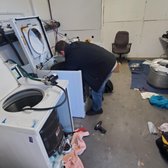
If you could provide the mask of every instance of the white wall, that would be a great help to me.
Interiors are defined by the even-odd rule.
[[[79,36],[82,41],[93,36],[95,37],[92,41],[103,43],[102,45],[110,51],[112,49],[111,45],[114,40],[115,35],[117,31],[121,30],[125,30],[129,31],[130,35],[130,42],[132,42],[132,47],[128,57],[152,57],[150,58],[158,57],[164,54],[164,51],[160,42],[159,37],[168,30],[168,9],[167,11],[168,1],[166,0],[99,0],[73,0],[69,1],[63,0],[50,0],[54,19],[61,22],[61,27],[59,28],[59,32],[68,34],[69,39],[70,38]],[[23,16],[39,15],[41,19],[45,20],[50,19],[48,4],[47,0],[0,0],[1,4],[0,9],[0,24],[2,24],[2,20],[8,19],[12,17]],[[52,32],[49,35],[52,46],[56,43]],[[101,1],[103,5],[101,7]]]
[[[22,16],[27,16],[38,15],[43,19],[48,19],[50,18],[49,11],[48,7],[47,0],[4,0],[0,0],[0,2],[2,5],[0,7],[0,20],[4,20],[9,19],[13,17]]]
[[[130,42],[132,42],[132,46],[131,51],[127,57],[134,57],[138,58],[142,57],[153,58],[162,56],[164,53],[164,51],[159,40],[159,37],[168,30],[168,9],[167,11],[168,1],[166,0],[110,0],[103,0],[103,14],[102,37],[102,41],[105,47],[110,51],[112,50],[111,44],[114,40],[116,32],[120,30],[125,30],[129,31],[130,35]]]
[[[70,38],[77,37],[77,36],[82,40],[91,39],[92,36],[94,36],[93,41],[100,41],[101,34],[100,29],[101,31],[101,18],[102,0],[69,0],[71,1],[63,0],[50,0],[52,12],[52,15],[54,19],[59,21],[61,24],[60,29],[59,27],[59,32],[64,34],[66,33],[69,39]]]

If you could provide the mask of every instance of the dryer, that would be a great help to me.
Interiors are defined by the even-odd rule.
[[[46,75],[55,73],[58,75],[59,79],[64,79],[69,81],[69,83],[68,87],[70,100],[69,100],[72,111],[72,113],[73,117],[77,117],[84,118],[85,116],[85,103],[84,103],[82,78],[81,71],[65,71],[53,70],[51,71],[50,69],[56,62],[55,56],[53,56],[50,47],[44,27],[40,18],[36,16],[32,16],[34,17],[29,17],[15,18],[11,20],[11,25],[18,39],[25,54],[25,56],[22,55],[22,57],[26,57],[29,63],[28,65],[30,66],[32,72],[33,72],[39,76],[37,77],[43,77]],[[22,59],[25,60],[24,58]]]
[[[63,105],[57,108],[47,109],[49,110],[43,108],[54,107],[61,102],[65,95],[61,89],[55,86],[48,86],[41,82],[32,80],[24,77],[20,73],[17,67],[11,69],[9,65],[8,67],[0,58],[0,67],[1,75],[0,90],[0,132],[1,136],[0,145],[0,167],[7,168],[11,168],[11,166],[14,168],[22,167],[27,168],[54,168],[50,158],[57,153],[61,144],[63,137],[63,131],[67,132],[71,132],[74,130],[72,117],[68,98]],[[67,90],[68,81],[62,80],[58,80],[58,85]],[[22,110],[27,107],[31,107],[42,110],[37,111],[31,110]],[[54,165],[54,167],[59,167],[59,163]],[[58,158],[55,158],[56,163]],[[12,69],[13,73],[10,73]]]

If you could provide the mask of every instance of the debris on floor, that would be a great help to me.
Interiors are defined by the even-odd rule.
[[[152,97],[153,96],[157,96],[159,94],[152,92],[140,92],[140,93],[142,97],[142,99],[148,99]]]
[[[162,132],[168,132],[168,123],[164,123],[162,124],[157,128]]]
[[[160,137],[156,140],[156,144],[163,159],[167,161],[168,161],[168,132],[162,132]]]
[[[137,72],[142,71],[142,67],[141,64],[143,63],[131,63],[130,65],[130,69],[132,73],[139,73]]]
[[[139,168],[144,167],[144,163],[140,160],[139,159],[137,163],[138,167]]]
[[[156,142],[156,144],[163,159],[167,161],[168,161],[168,123],[164,123],[159,126],[158,128],[158,130],[155,126],[151,121],[148,121],[148,124],[149,132],[152,134],[158,135],[158,137],[155,142]]]
[[[158,133],[158,131],[155,125],[150,121],[148,121],[147,125],[148,123],[148,127],[150,134],[154,134],[157,135]]]

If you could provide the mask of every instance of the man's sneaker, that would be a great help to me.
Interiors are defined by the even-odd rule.
[[[86,112],[86,115],[95,115],[102,114],[103,113],[103,109],[102,108],[100,109],[96,111],[95,111],[92,109]]]

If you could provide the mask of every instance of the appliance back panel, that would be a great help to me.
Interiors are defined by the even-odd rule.
[[[63,129],[59,122],[57,114],[57,112],[58,111],[54,110],[52,112],[45,123],[40,131],[40,134],[42,139],[48,155],[49,157],[57,151],[62,141],[64,133],[63,134]]]

